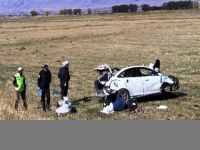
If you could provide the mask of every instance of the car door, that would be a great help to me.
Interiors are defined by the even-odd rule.
[[[144,93],[145,95],[150,94],[156,93],[160,92],[160,88],[162,83],[161,82],[161,78],[158,74],[158,73],[151,69],[145,68],[141,68],[139,69],[142,75],[142,79],[144,84]]]
[[[138,68],[131,68],[129,69],[128,69],[121,73],[121,75],[119,75],[119,77],[122,76],[121,77],[129,92],[131,97],[134,96],[144,95],[143,94],[143,92],[144,88],[143,90],[144,84],[143,86],[143,81],[140,74],[137,73],[139,72]]]

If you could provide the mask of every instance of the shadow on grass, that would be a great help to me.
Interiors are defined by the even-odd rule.
[[[188,94],[181,92],[176,92],[172,93],[168,92],[168,93],[163,94],[165,95],[157,95],[149,96],[138,98],[138,101],[139,103],[144,102],[149,102],[158,101],[173,100],[179,98],[188,96],[186,95]]]
[[[82,102],[89,102],[93,99],[91,98],[96,98],[92,96],[88,96],[90,97],[86,97],[76,100],[72,101],[73,106],[74,105],[78,105]]]
[[[168,92],[169,93],[165,93],[164,95],[159,94],[161,95],[155,95],[142,97],[138,98],[138,102],[140,103],[145,102],[162,101],[169,100],[173,100],[179,98],[188,96],[186,95],[188,94],[181,92],[176,92],[172,93]],[[97,99],[97,97],[93,96],[88,96],[90,97],[86,97],[76,100],[75,100],[71,103],[74,105],[78,105],[82,102],[89,102],[93,99]],[[100,100],[96,100],[100,103],[102,103],[106,101],[104,100],[98,99]]]

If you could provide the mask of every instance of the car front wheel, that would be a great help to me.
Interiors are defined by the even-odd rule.
[[[126,102],[130,100],[130,95],[128,90],[126,89],[122,89],[120,90],[119,90],[117,95],[117,99],[121,98],[125,100]]]

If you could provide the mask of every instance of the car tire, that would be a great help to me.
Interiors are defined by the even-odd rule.
[[[176,83],[174,85],[170,86],[170,91],[176,91],[180,88],[179,83],[179,79],[174,76],[170,75],[169,74],[169,78],[170,78]]]
[[[169,91],[170,87],[168,83],[163,83],[161,87],[161,95],[165,97],[170,90]]]
[[[123,98],[126,102],[130,100],[130,95],[128,90],[126,89],[122,89],[118,91],[117,96],[117,100],[119,98]]]

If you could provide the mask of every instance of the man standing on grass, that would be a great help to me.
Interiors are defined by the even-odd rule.
[[[50,85],[52,77],[51,73],[48,67],[48,65],[44,65],[42,70],[40,72],[38,78],[38,87],[42,90],[41,99],[42,104],[43,108],[43,111],[46,111],[46,109],[50,111],[51,111],[50,96]],[[47,100],[47,101],[45,100],[46,98]]]
[[[19,67],[18,70],[18,72],[16,73],[14,77],[13,84],[15,87],[15,88],[17,99],[15,103],[15,110],[18,110],[18,106],[20,102],[20,97],[21,97],[23,101],[23,105],[26,110],[28,109],[26,98],[26,86],[25,77],[23,73],[24,69],[21,67]]]
[[[60,80],[61,94],[61,96],[62,100],[64,96],[65,98],[68,94],[68,86],[69,88],[68,84],[70,80],[69,69],[69,63],[68,61],[64,61],[62,65],[63,65],[60,69],[58,73],[58,77]]]

